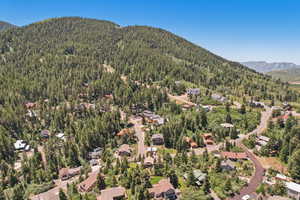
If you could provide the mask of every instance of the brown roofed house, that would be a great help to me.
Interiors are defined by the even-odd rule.
[[[143,164],[145,168],[152,167],[154,164],[154,158],[150,157],[146,157],[148,158],[145,158],[144,163],[145,164]]]
[[[112,187],[114,188],[104,189],[106,190],[101,190],[101,195],[97,197],[97,200],[122,200],[126,198],[126,194],[125,193],[126,191],[124,187]]]
[[[247,159],[248,158],[247,154],[243,152],[244,153],[229,152],[221,152],[222,157],[227,158],[231,160]]]
[[[126,129],[122,129],[118,134],[117,132],[117,136],[123,136],[131,133],[131,130],[127,128],[124,128]]]
[[[150,196],[155,199],[166,199],[173,200],[177,199],[176,193],[174,188],[173,186],[168,179],[162,179],[156,184],[154,184],[152,188],[148,189]]]
[[[32,102],[28,102],[24,104],[25,108],[28,109],[32,109],[36,107],[37,105],[37,104]]]
[[[79,167],[75,168],[63,168],[59,170],[59,178],[63,181],[68,179],[72,177],[80,174],[81,168],[82,167]]]
[[[79,191],[82,192],[88,192],[92,190],[96,185],[97,180],[97,176],[98,172],[94,172],[90,174],[89,177],[77,185]]]
[[[152,137],[152,141],[154,145],[160,145],[164,144],[164,139],[162,134],[154,134]]]
[[[205,145],[213,145],[214,143],[212,134],[208,133],[204,134],[203,133],[203,138]]]
[[[118,155],[121,156],[130,156],[131,154],[131,149],[129,145],[128,144],[125,144],[121,145],[117,151]]]
[[[65,180],[69,179],[69,169],[67,168],[63,168],[59,170],[59,178],[64,181]]]

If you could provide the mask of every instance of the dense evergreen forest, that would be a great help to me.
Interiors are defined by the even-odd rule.
[[[273,80],[268,76],[253,71],[237,63],[226,60],[167,31],[160,29],[142,26],[122,27],[112,22],[79,18],[57,18],[43,21],[23,27],[15,27],[1,31],[0,36],[0,162],[1,175],[0,200],[2,188],[13,188],[20,191],[25,188],[24,184],[42,184],[56,178],[60,168],[68,166],[75,167],[81,165],[83,160],[87,158],[88,152],[97,147],[116,147],[124,142],[115,139],[115,134],[128,125],[126,121],[121,119],[119,110],[128,111],[137,106],[154,111],[165,108],[165,103],[169,102],[167,94],[178,80],[200,88],[203,93],[217,92],[229,96],[254,98],[258,100],[289,101],[296,101],[299,94],[289,89],[287,84]],[[11,167],[18,158],[14,150],[14,142],[18,139],[25,139],[35,149],[34,156],[28,158],[24,155],[21,172],[17,172]],[[57,138],[50,138],[46,143],[39,133],[43,130],[49,130],[52,135],[63,132],[67,139],[62,145]],[[37,149],[43,147],[47,161],[47,166],[42,162],[41,153]],[[248,129],[255,125],[239,122],[239,126]],[[186,122],[183,118],[178,122],[173,126],[180,126]],[[200,114],[195,121],[205,121]],[[192,131],[201,128],[190,125]],[[176,146],[174,141],[170,141],[170,146]],[[257,118],[256,114],[248,114],[253,118]],[[246,114],[244,119],[251,120]],[[95,109],[90,109],[91,103]],[[233,116],[238,115],[232,111]],[[107,150],[106,154],[112,153]]]

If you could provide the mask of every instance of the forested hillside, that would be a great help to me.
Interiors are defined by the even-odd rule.
[[[25,27],[8,30],[0,34],[0,102],[2,106],[0,114],[1,124],[12,132],[24,132],[22,125],[22,120],[18,115],[24,111],[23,106],[25,102],[34,102],[49,99],[49,105],[56,106],[67,101],[72,102],[76,101],[79,94],[85,93],[89,101],[95,100],[109,94],[114,94],[114,103],[120,106],[142,104],[146,101],[151,101],[141,91],[143,83],[150,85],[157,81],[163,86],[169,87],[174,81],[183,80],[192,84],[206,88],[211,91],[217,91],[229,95],[240,96],[247,95],[264,99],[275,99],[293,101],[297,98],[297,94],[287,89],[287,85],[279,82],[275,82],[269,77],[255,72],[239,64],[225,60],[191,43],[164,30],[148,27],[137,26],[127,27],[121,27],[116,24],[106,21],[76,18],[61,18],[42,21]],[[124,81],[124,75],[128,79],[126,85]],[[89,85],[88,89],[82,85]],[[151,91],[150,96],[155,94]],[[115,73],[110,73],[112,69]]]

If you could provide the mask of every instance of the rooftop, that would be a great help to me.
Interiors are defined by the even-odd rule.
[[[286,182],[286,187],[290,190],[295,191],[299,193],[300,193],[300,184],[299,184],[292,182]]]
[[[114,200],[114,198],[119,197],[121,197],[125,195],[125,190],[126,192],[125,188],[121,187],[112,187],[114,188],[104,189],[106,190],[101,190],[101,195],[97,197],[97,200]]]

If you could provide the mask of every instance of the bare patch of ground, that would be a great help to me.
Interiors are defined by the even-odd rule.
[[[286,173],[287,171],[287,167],[280,162],[278,158],[274,157],[260,157],[256,156],[256,157],[259,161],[262,164],[263,168],[267,169],[272,168],[276,170],[281,172],[282,173]]]

